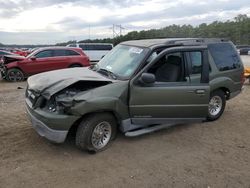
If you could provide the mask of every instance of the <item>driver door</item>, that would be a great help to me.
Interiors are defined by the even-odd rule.
[[[173,123],[200,121],[206,118],[208,110],[208,106],[210,93],[209,80],[209,69],[207,51],[206,47],[187,48],[181,47],[164,50],[141,71],[130,83],[130,92],[129,107],[131,119],[133,124],[148,125],[156,124]],[[156,80],[153,84],[147,85],[140,82],[141,73],[150,73],[155,75]],[[193,75],[192,69],[196,69],[196,73],[200,74],[200,81],[192,82],[191,78]],[[179,59],[178,62],[170,62],[169,57],[172,56],[179,56],[171,59]],[[193,52],[197,54],[195,63],[190,56]],[[171,75],[172,74],[179,74],[179,76]],[[159,62],[165,59],[165,62]],[[165,66],[168,62],[170,65]],[[170,68],[175,66],[175,69]]]

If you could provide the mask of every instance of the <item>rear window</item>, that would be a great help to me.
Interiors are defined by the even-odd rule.
[[[216,43],[214,44],[210,44],[209,43],[208,48],[215,63],[217,67],[220,71],[232,70],[233,69],[240,68],[241,66],[241,62],[237,53],[233,46],[229,43]]]

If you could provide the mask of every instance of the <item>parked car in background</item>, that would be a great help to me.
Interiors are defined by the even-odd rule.
[[[238,49],[240,55],[248,55],[249,50],[250,52],[250,47],[244,47],[246,48],[242,48]]]
[[[12,53],[4,50],[0,50],[0,60],[4,57],[2,56],[9,55],[16,55]]]
[[[4,56],[4,57],[0,65],[0,72],[3,78],[9,81],[22,81],[28,76],[43,72],[59,69],[74,67],[82,67],[89,66],[89,59],[84,53],[81,48],[57,47],[49,47],[45,48],[40,48],[26,57],[9,55],[11,56]]]
[[[84,52],[90,59],[91,62],[96,62],[100,60],[102,58],[113,48],[113,44],[107,43],[76,43],[74,44],[70,44],[66,46],[71,47],[77,47],[81,48]]]
[[[17,55],[23,56],[27,56],[29,53],[26,51],[18,49],[14,49],[16,50],[12,50],[11,52]]]

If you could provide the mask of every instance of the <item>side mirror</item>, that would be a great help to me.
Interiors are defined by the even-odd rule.
[[[33,55],[30,59],[33,61],[37,60],[36,59],[35,55],[34,57]]]
[[[140,82],[141,83],[145,85],[150,85],[154,83],[155,83],[155,75],[150,73],[143,73],[140,78],[139,80]]]

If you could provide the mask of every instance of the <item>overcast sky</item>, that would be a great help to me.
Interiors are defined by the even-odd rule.
[[[120,24],[124,27],[123,34],[133,30],[138,30],[158,28],[173,24],[188,24],[197,25],[201,23],[210,23],[215,20],[224,21],[233,18],[239,14],[246,14],[250,17],[250,5],[249,0],[158,0],[0,0],[0,43],[9,44],[50,44],[72,40],[92,39],[97,38],[112,37],[112,24]]]

